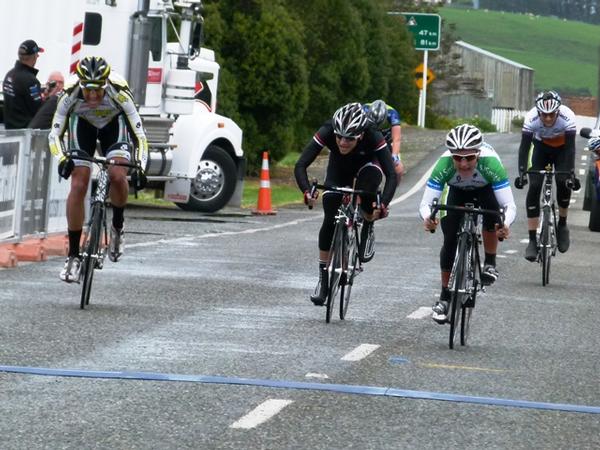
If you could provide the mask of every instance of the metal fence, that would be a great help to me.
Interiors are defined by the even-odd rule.
[[[66,232],[67,228],[66,215],[66,200],[71,183],[59,179],[57,172],[57,162],[49,153],[47,136],[49,131],[35,130],[1,130],[0,135],[0,242],[18,242],[29,236],[43,237],[49,233]]]

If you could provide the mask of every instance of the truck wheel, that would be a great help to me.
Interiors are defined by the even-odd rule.
[[[196,177],[192,180],[191,185],[189,201],[186,203],[176,203],[181,209],[189,211],[208,212],[215,212],[223,208],[230,200],[234,192],[237,183],[236,176],[236,167],[234,162],[230,155],[222,148],[216,145],[210,145],[206,150],[200,160]]]

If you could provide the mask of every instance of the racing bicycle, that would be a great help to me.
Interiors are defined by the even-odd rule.
[[[502,207],[499,211],[479,208],[471,203],[467,203],[463,206],[440,204],[435,198],[431,206],[431,217],[433,221],[438,211],[455,211],[463,213],[459,227],[457,248],[448,286],[451,294],[451,298],[448,307],[450,328],[449,335],[449,348],[453,350],[460,335],[460,346],[466,346],[470,330],[470,323],[478,291],[486,291],[481,281],[481,274],[482,268],[479,248],[481,241],[481,234],[479,216],[486,215],[497,216],[501,228],[504,222],[504,213]]]
[[[571,178],[567,180],[567,186],[573,189],[574,181],[574,175],[572,171],[559,171],[553,170],[552,165],[548,164],[544,170],[527,170],[525,174],[544,175],[540,219],[536,235],[538,246],[537,261],[541,264],[542,270],[542,285],[545,286],[549,284],[550,280],[551,260],[556,255],[557,249],[557,209],[553,185],[553,180],[556,175],[569,175]]]
[[[108,167],[113,166],[121,166],[135,169],[139,169],[137,165],[127,162],[120,162],[102,157],[92,157],[82,154],[76,150],[72,150],[66,154],[70,159],[88,161],[98,166],[99,170],[96,177],[95,189],[92,191],[89,218],[84,235],[81,256],[81,269],[80,276],[83,280],[80,304],[80,308],[84,309],[89,303],[93,278],[95,269],[102,270],[108,249],[107,203],[109,188],[109,182]]]
[[[352,289],[356,276],[363,271],[359,250],[361,246],[361,231],[365,222],[360,211],[360,195],[372,195],[374,193],[347,187],[338,187],[319,184],[315,181],[312,185],[311,192],[312,197],[317,189],[321,189],[342,194],[342,201],[335,217],[335,226],[326,269],[328,273],[328,292],[326,302],[326,323],[329,323],[333,314],[336,299],[339,294],[339,319],[345,320],[351,296]],[[365,254],[371,251],[374,244],[374,235],[369,233],[365,246]],[[380,193],[376,192],[376,207],[380,208]]]

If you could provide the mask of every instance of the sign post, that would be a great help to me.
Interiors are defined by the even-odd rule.
[[[437,14],[415,13],[405,12],[401,13],[391,12],[387,14],[398,15],[402,15],[405,19],[408,30],[412,33],[413,37],[414,49],[424,51],[423,60],[423,73],[422,86],[420,90],[418,117],[418,126],[425,127],[426,98],[428,79],[431,75],[428,66],[428,50],[439,51],[441,31],[441,17]]]

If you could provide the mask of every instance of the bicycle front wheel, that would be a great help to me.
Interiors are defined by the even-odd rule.
[[[96,265],[95,263],[98,256],[99,246],[102,229],[102,210],[100,206],[96,204],[92,206],[91,218],[89,223],[88,230],[84,243],[82,263],[83,279],[83,283],[80,302],[80,309],[84,309],[89,303],[94,272]]]
[[[358,265],[360,264],[356,234],[356,230],[353,228],[347,231],[348,240],[345,250],[345,282],[341,289],[339,314],[341,320],[344,320],[346,316],[351,295],[354,279],[357,273]]]
[[[465,293],[466,289],[466,278],[467,274],[466,270],[468,261],[468,235],[464,233],[459,236],[456,258],[451,276],[453,280],[453,285],[451,291],[451,299],[449,307],[450,319],[449,344],[449,348],[453,349],[459,335],[459,331],[464,318],[462,313]]]
[[[545,286],[550,283],[550,273],[552,253],[551,236],[551,225],[552,218],[549,207],[544,207],[542,214],[542,227],[540,235],[541,243],[541,252],[542,274],[542,285]]]
[[[328,273],[329,286],[326,304],[326,323],[330,322],[335,303],[335,299],[339,292],[343,280],[342,279],[344,272],[343,261],[344,253],[346,228],[344,222],[338,222],[336,225],[329,256],[329,261],[327,269]]]

